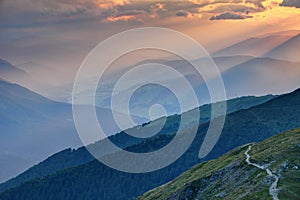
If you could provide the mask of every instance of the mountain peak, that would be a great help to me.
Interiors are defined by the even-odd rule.
[[[2,80],[6,80],[17,79],[12,77],[26,76],[27,74],[26,72],[21,69],[18,68],[13,65],[7,61],[2,59],[0,59],[0,77]]]
[[[265,54],[265,56],[279,59],[292,61],[296,62],[300,62],[299,54],[300,38],[300,33],[297,34],[285,42],[274,48],[272,50]]]

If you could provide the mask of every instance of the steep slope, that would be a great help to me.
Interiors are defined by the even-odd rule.
[[[83,147],[75,150],[67,149],[53,155],[39,164],[34,166],[25,172],[14,178],[0,185],[0,191],[3,191],[9,188],[19,185],[23,182],[36,178],[40,178],[53,173],[57,171],[81,165],[94,160],[92,156]],[[264,103],[274,98],[276,96],[268,95],[269,96],[255,97],[251,96],[228,100],[227,105],[227,113],[231,113],[240,110],[250,108],[250,107]],[[110,136],[109,139],[119,146],[123,148],[134,145],[141,142],[143,140],[137,138],[131,137],[123,132]],[[180,116],[175,115],[175,116],[168,117],[165,127],[161,132],[161,134],[176,132],[177,128],[176,123],[178,123]],[[210,118],[210,114],[211,104],[200,107],[201,115],[201,123],[207,122]],[[154,126],[155,122],[148,123],[147,127],[148,126]],[[101,140],[100,142],[96,145],[101,145]]]
[[[293,37],[287,41],[266,53],[265,56],[279,59],[292,61],[297,62],[299,62],[300,60],[299,56],[300,40],[300,32],[299,34]]]
[[[135,198],[148,190],[170,181],[197,163],[209,160],[214,159],[238,146],[249,143],[261,141],[283,131],[292,129],[300,126],[300,118],[299,114],[300,108],[300,90],[297,90],[292,93],[280,96],[265,103],[248,109],[238,111],[227,116],[226,121],[221,137],[212,151],[203,159],[198,158],[199,149],[202,143],[208,127],[208,123],[204,123],[199,127],[197,135],[191,146],[182,157],[166,168],[154,172],[143,174],[133,174],[117,171],[102,164],[97,161],[93,161],[80,166],[55,172],[51,175],[26,182],[21,185],[6,191],[0,194],[0,199],[39,199],[41,195],[46,199],[127,199],[131,199]],[[131,147],[126,150],[137,152],[146,152],[155,150],[167,144],[173,138],[172,134],[156,136]],[[186,134],[190,133],[187,129]]]
[[[16,84],[12,84],[5,81],[0,81],[0,169],[0,183],[20,173],[54,153],[70,147],[74,148],[82,145],[77,134],[73,120],[72,109],[72,105],[53,101]],[[98,117],[100,122],[108,125],[107,133],[112,134],[118,132],[119,130],[112,120],[111,112],[107,109],[97,108]]]
[[[150,191],[137,198],[139,200],[150,200],[202,199],[276,199],[276,197],[280,199],[300,199],[300,189],[299,185],[300,171],[299,169],[300,165],[299,156],[300,158],[300,128],[294,130],[279,134],[264,141],[256,144],[249,144],[235,149],[217,159],[197,165],[184,173],[172,181],[164,185]]]

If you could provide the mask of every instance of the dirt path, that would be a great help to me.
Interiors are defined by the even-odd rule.
[[[265,170],[269,176],[274,177],[275,180],[271,185],[269,189],[269,193],[272,197],[275,200],[279,200],[278,195],[278,191],[277,184],[279,180],[279,177],[275,174],[272,173],[272,171],[264,166],[259,165],[251,162],[250,159],[249,151],[251,150],[251,145],[249,145],[248,148],[245,153],[246,157],[246,161],[248,165],[251,165],[262,170]]]

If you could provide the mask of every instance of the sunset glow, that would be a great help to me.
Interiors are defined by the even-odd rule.
[[[75,0],[68,4],[63,0],[43,1],[27,0],[26,6],[20,1],[5,0],[1,4],[0,11],[0,27],[3,40],[17,40],[13,44],[2,51],[3,55],[14,62],[20,64],[35,63],[36,68],[32,67],[28,68],[36,75],[35,79],[47,85],[54,85],[67,84],[73,80],[80,63],[94,46],[114,33],[134,28],[149,26],[170,28],[186,34],[201,44],[210,54],[221,49],[252,37],[260,37],[271,32],[300,30],[300,9],[295,1],[285,0],[285,7],[282,0],[236,0],[232,1],[210,0],[181,0],[177,1],[165,0]],[[49,76],[43,78],[44,70],[48,68],[39,66],[50,66],[56,70],[50,70],[54,77],[60,77],[54,83]],[[26,85],[37,91],[44,92],[43,84],[34,84],[30,82]],[[268,41],[275,46],[285,38],[281,38],[277,41]],[[17,31],[12,32],[17,26]],[[11,12],[12,9],[19,12]],[[79,43],[79,47],[73,47]],[[39,39],[44,37],[48,39]]]

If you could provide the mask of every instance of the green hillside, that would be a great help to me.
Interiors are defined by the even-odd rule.
[[[244,145],[233,150],[217,159],[197,165],[184,173],[172,181],[164,185],[150,191],[137,198],[139,200],[148,200],[205,199],[271,199],[273,198],[269,193],[270,186],[275,180],[263,170],[247,164],[245,153],[249,146],[253,147],[249,152],[251,162],[261,165],[269,169],[279,177],[278,188],[278,198],[282,200],[287,199],[300,199],[300,137],[300,128],[298,128],[272,137],[260,143]]]
[[[132,200],[145,192],[168,182],[172,180],[196,164],[217,158],[235,148],[245,144],[262,141],[281,132],[295,128],[300,127],[300,89],[291,93],[277,97],[263,104],[235,112],[228,115],[221,136],[213,150],[204,159],[199,159],[198,155],[201,145],[206,134],[209,123],[204,123],[199,126],[197,134],[189,149],[177,160],[169,166],[154,172],[138,174],[125,173],[110,168],[97,161],[92,161],[82,165],[60,170],[50,174],[50,175],[25,182],[0,194],[0,199],[16,199],[20,200],[25,199],[41,199],[41,195],[45,199],[72,199]],[[161,134],[126,148],[130,151],[137,152],[147,152],[159,149],[173,138],[173,134]],[[67,161],[54,159],[52,163],[68,162]],[[42,168],[39,168],[38,173],[44,172]],[[188,128],[185,134],[189,134]]]

